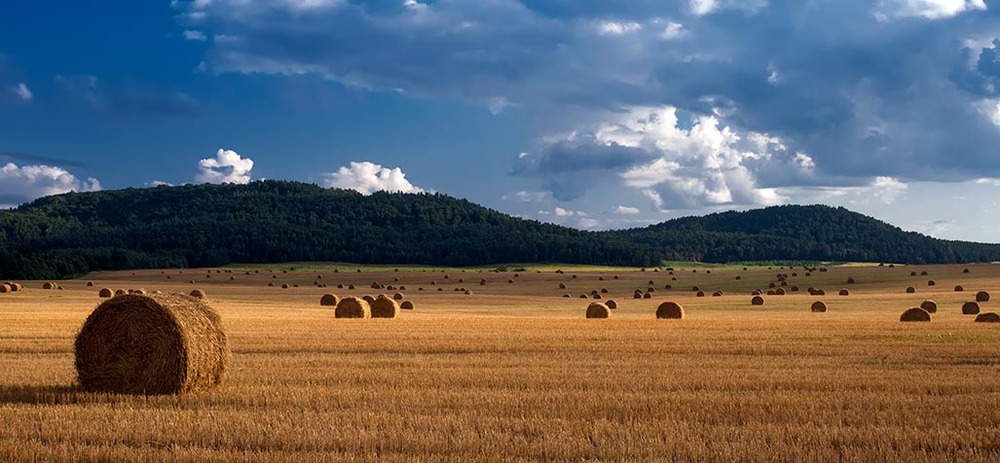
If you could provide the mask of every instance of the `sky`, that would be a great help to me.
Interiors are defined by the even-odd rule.
[[[188,183],[243,183],[263,179],[287,179],[361,191],[437,192],[467,199],[513,215],[585,229],[635,228],[678,217],[783,204],[830,204],[867,214],[902,228],[948,239],[1000,242],[1000,9],[997,0],[178,0],[63,2],[7,2],[0,17],[0,206],[11,207],[48,194]]]

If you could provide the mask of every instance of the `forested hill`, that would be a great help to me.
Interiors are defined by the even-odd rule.
[[[884,222],[841,208],[815,205],[811,206],[778,206],[741,212],[723,212],[700,217],[686,217],[643,228],[610,232],[606,234],[633,242],[652,246],[664,253],[668,260],[695,260],[707,262],[765,261],[778,260],[926,263],[981,262],[1000,261],[1000,245],[941,240],[913,232],[907,232]]]
[[[483,265],[519,262],[553,262],[637,266],[656,266],[663,260],[695,260],[709,262],[766,261],[854,261],[928,263],[1000,261],[1000,245],[945,241],[903,230],[845,209],[820,206],[781,206],[743,212],[730,212],[673,220],[646,228],[596,233],[520,219],[445,195],[376,193],[370,196],[308,184],[283,181],[262,181],[244,185],[193,185],[66,194],[42,198],[11,211],[0,211],[0,279],[55,279],[95,270],[226,265],[230,263],[266,263],[296,261],[337,261],[363,263],[447,265]]]
[[[261,181],[243,185],[194,185],[66,194],[42,198],[11,211],[0,211],[0,278],[53,279],[94,270],[225,265],[231,263],[306,261],[448,265],[474,265],[513,262],[553,262],[645,266],[658,264],[660,252],[613,237],[513,217],[461,200],[438,194],[399,194],[377,193],[367,197],[352,191],[321,188],[317,185],[283,181]]]

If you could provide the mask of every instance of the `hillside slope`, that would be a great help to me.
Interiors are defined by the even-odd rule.
[[[884,222],[842,208],[814,205],[810,206],[777,206],[741,212],[723,212],[700,217],[679,218],[644,228],[607,232],[611,236],[657,248],[669,260],[695,260],[710,262],[785,260],[926,263],[944,263],[1000,260],[1000,245],[941,240],[913,232],[907,232]]]
[[[442,195],[377,193],[370,196],[297,182],[262,181],[244,185],[193,185],[66,194],[42,198],[11,211],[0,212],[0,278],[54,278],[96,270],[167,267],[214,266],[237,262],[330,261],[441,265],[477,265],[508,262],[557,262],[638,266],[656,264],[659,255],[646,246],[627,243],[613,237],[512,217],[466,201]]]

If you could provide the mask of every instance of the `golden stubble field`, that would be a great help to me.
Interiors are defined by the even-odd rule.
[[[0,461],[788,461],[1000,462],[1000,324],[975,323],[959,309],[978,289],[1000,294],[1000,265],[839,268],[805,277],[803,269],[720,267],[653,272],[634,269],[545,269],[503,273],[415,268],[385,269],[310,266],[285,273],[277,266],[218,269],[108,272],[60,283],[65,290],[41,290],[42,282],[25,282],[26,291],[0,295]],[[222,314],[234,355],[224,385],[210,391],[182,396],[135,397],[76,392],[72,345],[77,330],[97,304],[100,287],[187,292],[196,287],[207,291],[209,303]],[[396,292],[370,289],[372,282],[407,287],[403,292],[417,307],[393,320],[338,320],[318,302],[321,294],[355,295]],[[586,301],[578,296],[604,288],[620,305],[610,320],[584,320]],[[787,282],[804,290],[785,296],[767,296],[765,306],[751,307],[749,292],[775,281],[776,273],[795,273]],[[898,314],[926,299],[935,299],[941,307],[930,323],[899,323]],[[654,320],[655,306],[665,300],[676,300],[687,308],[684,321]],[[633,300],[633,289],[654,287],[653,299]],[[723,297],[696,297],[691,287],[726,292]],[[829,313],[809,313],[813,300],[827,301]],[[809,286],[824,288],[828,295],[816,298],[803,292]],[[337,289],[336,284],[356,284],[357,290]],[[842,286],[850,289],[851,296],[836,296]]]

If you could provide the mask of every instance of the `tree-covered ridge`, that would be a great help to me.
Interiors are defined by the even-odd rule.
[[[769,260],[840,261],[921,263],[983,262],[1000,260],[1000,245],[941,240],[913,232],[907,232],[884,222],[842,208],[814,205],[810,206],[777,206],[741,212],[723,212],[700,217],[679,218],[645,228],[608,232],[612,236],[657,248],[670,260],[695,260],[707,262],[759,261]]]
[[[42,198],[13,210],[0,212],[0,277],[50,279],[96,270],[223,265],[238,262],[328,261],[444,265],[479,265],[506,262],[557,262],[638,266],[657,264],[660,255],[649,247],[626,242],[614,237],[516,218],[465,201],[438,194],[401,194],[377,193],[370,196],[297,182],[264,181],[241,185],[192,185],[66,194]]]

